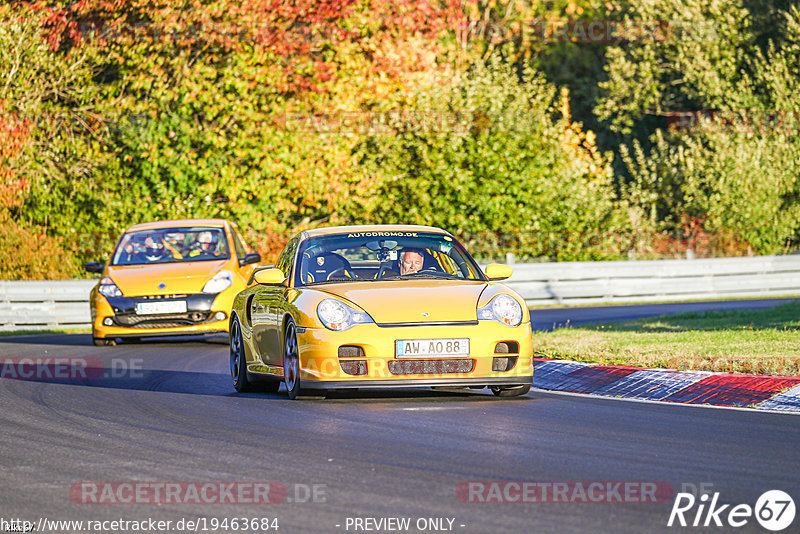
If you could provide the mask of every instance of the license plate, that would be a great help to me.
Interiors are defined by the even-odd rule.
[[[140,302],[136,304],[136,313],[139,315],[163,314],[178,313],[185,313],[187,310],[187,306],[186,301],[166,301],[164,302]]]
[[[396,340],[396,358],[409,358],[424,357],[431,358],[438,357],[465,356],[469,355],[469,338],[446,338],[442,339],[426,339]]]

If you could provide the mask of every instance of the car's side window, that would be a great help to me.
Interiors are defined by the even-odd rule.
[[[231,225],[231,234],[232,234],[237,257],[241,259],[247,254],[246,250],[241,238],[237,226],[239,225]]]
[[[296,236],[288,243],[282,252],[276,265],[277,268],[283,271],[285,277],[289,277],[291,273],[292,262],[299,242],[299,236]]]

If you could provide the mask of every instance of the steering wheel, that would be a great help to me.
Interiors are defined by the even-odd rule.
[[[331,272],[327,277],[327,280],[331,280],[336,277],[340,277],[346,279],[352,279],[352,277],[346,274],[347,267],[341,267]]]

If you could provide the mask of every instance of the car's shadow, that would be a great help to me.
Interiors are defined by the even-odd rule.
[[[75,347],[79,346],[94,347],[91,334],[48,333],[50,334],[28,334],[17,336],[12,335],[6,336],[0,336],[0,344],[21,344],[67,346]],[[214,334],[212,335],[196,335],[161,337],[145,337],[134,341],[121,339],[117,344],[121,345],[137,345],[174,344],[187,345],[187,343],[212,344],[228,345],[228,334]]]
[[[114,357],[117,347],[94,347],[91,334],[37,334],[14,337],[0,337],[0,343],[70,347],[83,347],[88,350],[76,356],[72,354],[45,356],[0,357],[0,379],[102,388],[258,399],[271,402],[288,400],[284,385],[277,393],[258,392],[250,393],[235,393],[228,373],[161,369],[148,369],[130,358],[130,351],[119,358]],[[326,391],[305,390],[298,400],[304,402],[402,401],[415,399],[442,400],[515,400],[495,397],[489,389],[412,387],[406,388],[368,389],[345,389]],[[155,338],[148,338],[135,342],[122,342],[120,346],[142,347],[152,350],[164,345],[197,348],[228,344],[228,335],[210,335]]]
[[[138,369],[117,369],[104,367],[80,366],[77,372],[58,370],[53,363],[46,367],[35,363],[3,362],[1,358],[2,379],[86,387],[187,394],[258,399],[270,402],[289,402],[283,384],[277,393],[238,393],[233,390],[229,376],[223,373],[215,373],[188,371]],[[500,400],[504,401],[531,398],[524,396],[509,399],[496,397],[487,389],[482,390],[454,388],[433,389],[427,388],[395,388],[391,389],[349,389],[315,393],[305,392],[296,399],[301,402],[325,401],[397,401],[426,399],[431,400]]]

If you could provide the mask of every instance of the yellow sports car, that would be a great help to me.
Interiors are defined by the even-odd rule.
[[[488,387],[498,396],[516,396],[528,393],[532,382],[532,335],[529,312],[521,296],[497,281],[510,277],[511,269],[505,265],[490,264],[484,273],[452,234],[434,227],[397,225],[338,227],[305,231],[290,239],[274,267],[255,271],[254,284],[235,296],[230,322],[230,366],[234,389],[240,392],[254,390],[277,391],[283,381],[292,400],[304,389],[376,388],[428,386]]]
[[[147,336],[202,334],[228,331],[231,307],[235,295],[245,288],[260,257],[245,244],[237,225],[218,219],[193,219],[153,222],[131,226],[121,237],[107,266],[95,261],[85,264],[86,271],[103,275],[91,292],[90,298],[94,345],[115,345],[117,339],[137,340]]]

